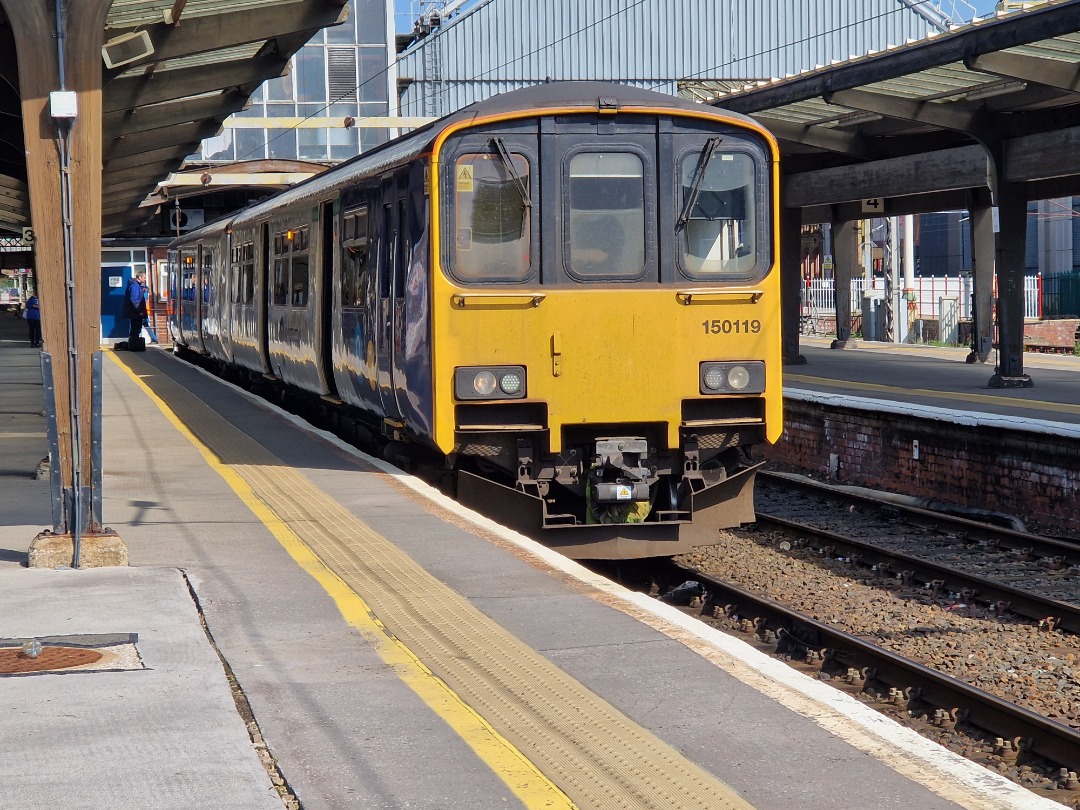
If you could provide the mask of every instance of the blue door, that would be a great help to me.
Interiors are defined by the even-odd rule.
[[[102,267],[101,304],[101,341],[116,340],[125,340],[129,337],[130,323],[123,315],[123,298],[128,285],[133,276],[131,265]]]

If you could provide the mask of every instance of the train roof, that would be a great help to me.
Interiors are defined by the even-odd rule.
[[[213,223],[174,240],[175,245],[196,240],[226,225],[242,227],[265,215],[269,210],[315,195],[320,195],[351,183],[357,172],[377,174],[414,159],[430,149],[437,135],[446,128],[473,119],[530,109],[557,108],[579,108],[583,111],[596,110],[602,98],[605,105],[620,107],[670,108],[674,112],[690,112],[720,119],[733,119],[758,126],[750,117],[632,85],[605,82],[559,81],[539,84],[497,95],[470,105],[355,157],[325,172],[271,196],[243,210],[219,219]]]
[[[560,81],[539,84],[497,95],[475,103],[447,117],[454,120],[461,117],[484,116],[534,107],[579,107],[583,109],[596,109],[599,99],[614,99],[618,106],[656,107],[698,112],[709,111],[707,106],[667,94],[630,85],[606,82]]]

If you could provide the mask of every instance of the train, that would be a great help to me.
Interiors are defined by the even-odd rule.
[[[491,97],[410,132],[242,210],[175,238],[169,245],[170,331],[176,350],[261,385],[269,383],[312,399],[388,459],[430,459],[450,479],[459,499],[575,558],[624,559],[671,555],[716,542],[717,529],[753,521],[754,446],[777,441],[782,429],[777,142],[764,127],[747,117],[633,86],[591,82],[550,82]]]

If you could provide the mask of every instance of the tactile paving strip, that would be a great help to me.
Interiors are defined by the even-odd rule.
[[[331,498],[232,425],[145,359],[126,356],[122,359],[218,457],[244,479],[259,498],[337,574],[367,602],[379,619],[462,698],[531,760],[580,807],[735,810],[752,807],[724,783],[645,730],[495,623]]]

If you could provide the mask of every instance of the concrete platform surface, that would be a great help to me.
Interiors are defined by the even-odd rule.
[[[233,700],[222,663],[206,638],[184,576],[174,569],[148,567],[83,570],[0,570],[0,638],[137,633],[136,649],[144,669],[14,675],[0,678],[0,781],[3,806],[14,808],[114,808],[118,810],[157,808],[224,808],[278,810],[283,806],[257,756]]]

